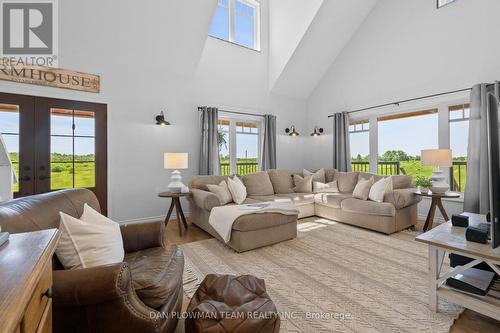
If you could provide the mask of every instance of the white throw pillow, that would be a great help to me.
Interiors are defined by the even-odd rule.
[[[340,193],[337,182],[336,180],[329,183],[315,182],[313,182],[313,192],[316,193]]]
[[[374,177],[372,177],[368,180],[360,180],[355,187],[352,196],[355,198],[363,200],[367,200],[369,195],[370,190],[372,186],[374,183]]]
[[[85,203],[84,212],[81,219],[77,219],[60,211],[61,220],[59,229],[61,233],[61,237],[56,249],[56,254],[65,269],[73,269],[86,268],[115,263],[122,262],[124,258],[124,253],[123,242],[119,225],[94,210]]]
[[[370,200],[378,202],[383,202],[384,196],[385,194],[393,189],[392,178],[393,177],[388,177],[380,180],[374,183],[370,189],[369,196],[368,196]]]
[[[219,183],[219,185],[208,184],[207,187],[210,192],[215,194],[218,198],[219,199],[221,204],[223,205],[232,202],[233,200],[231,193],[226,182],[224,180]]]
[[[238,204],[242,204],[245,200],[247,196],[247,193],[246,188],[242,181],[236,176],[232,177],[234,179],[228,178],[227,184],[230,192],[232,196],[234,202]]]
[[[312,180],[318,182],[325,183],[326,181],[325,174],[325,170],[322,168],[317,171],[313,173],[305,169],[303,169],[303,174],[304,178],[308,176],[312,176]]]

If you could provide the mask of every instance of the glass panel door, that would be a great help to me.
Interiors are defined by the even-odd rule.
[[[0,104],[0,133],[4,141],[9,156],[17,177],[19,177],[19,159],[20,123],[20,111],[18,105],[8,104]],[[19,183],[13,184],[13,193],[19,193]]]

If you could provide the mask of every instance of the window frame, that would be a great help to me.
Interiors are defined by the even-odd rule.
[[[229,138],[228,147],[230,167],[229,173],[230,175],[237,174],[237,134],[257,135],[258,139],[257,155],[258,164],[257,168],[260,170],[262,159],[263,130],[263,121],[262,117],[245,116],[241,115],[236,116],[220,113],[218,121],[223,120],[229,122]],[[252,133],[238,133],[236,129],[236,122],[252,123],[256,123],[258,131],[256,134]]]
[[[230,43],[247,49],[259,52],[261,51],[261,5],[259,1],[255,0],[228,0],[228,33],[229,39],[227,40],[210,34],[209,32],[208,36],[216,39],[222,41]],[[254,17],[253,32],[254,36],[253,47],[249,47],[245,45],[240,44],[235,41],[235,26],[234,22],[235,12],[235,2],[239,2],[251,7],[254,9]],[[212,18],[212,25],[215,14]],[[219,6],[219,2],[217,2],[217,6]]]

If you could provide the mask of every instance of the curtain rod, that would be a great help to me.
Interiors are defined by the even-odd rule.
[[[254,116],[265,117],[265,115],[261,114],[248,113],[244,112],[228,111],[229,110],[218,109],[218,111],[235,114],[244,115]],[[198,107],[198,111],[201,111],[203,107]]]
[[[446,95],[461,92],[468,91],[472,89],[473,88],[465,88],[463,89],[462,89],[451,91],[422,96],[420,97],[403,100],[390,103],[382,104],[374,106],[364,108],[346,112],[349,114],[357,112],[365,111],[369,110],[393,105],[398,106],[402,103],[403,103],[424,99]],[[327,117],[330,118],[334,116],[334,114],[332,114]]]

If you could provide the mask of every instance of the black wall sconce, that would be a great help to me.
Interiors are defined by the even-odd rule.
[[[165,127],[166,125],[170,125],[170,122],[166,121],[164,116],[164,112],[162,111],[161,110],[160,114],[155,117],[156,123],[156,124],[162,126],[160,127]]]
[[[287,128],[285,129],[285,133],[286,133],[290,136],[298,136],[299,134],[296,130],[295,126],[293,125],[291,126],[289,127],[291,128]]]
[[[324,132],[323,128],[318,128],[320,127],[316,126],[315,125],[314,130],[310,135],[311,136],[319,136]]]

